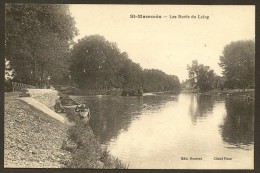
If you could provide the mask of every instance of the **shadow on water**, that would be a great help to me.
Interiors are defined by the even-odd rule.
[[[178,95],[160,94],[156,95],[152,95],[140,97],[127,97],[105,96],[96,96],[84,98],[87,104],[91,109],[91,118],[89,123],[95,135],[99,137],[102,144],[104,144],[114,138],[116,138],[121,131],[126,131],[130,124],[133,119],[138,119],[142,112],[159,112],[165,103],[170,102],[168,101],[178,100]]]
[[[220,129],[223,140],[223,141],[240,148],[245,149],[247,145],[253,144],[254,140],[254,102],[250,102],[244,101],[241,98],[237,97],[231,97],[226,99],[225,106],[227,113],[226,117],[225,117],[223,125],[220,125]]]
[[[127,97],[105,96],[82,97],[86,102],[86,103],[91,109],[91,118],[89,123],[94,133],[99,137],[102,144],[106,144],[114,140],[122,133],[128,131],[131,122],[140,118],[140,116],[145,116],[151,114],[159,116],[169,102],[182,102],[185,104],[175,104],[177,110],[180,106],[187,110],[190,116],[192,124],[194,127],[198,125],[198,123],[207,121],[208,118],[223,117],[223,120],[216,127],[224,143],[230,144],[227,146],[236,148],[247,149],[248,146],[253,145],[254,139],[254,102],[248,102],[243,100],[236,96],[229,97],[223,96],[222,97],[211,95],[204,95],[190,94],[182,95],[165,93],[158,93],[156,94],[151,94],[141,97]],[[225,112],[217,112],[222,109]]]

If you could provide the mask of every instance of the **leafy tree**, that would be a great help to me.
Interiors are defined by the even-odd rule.
[[[69,12],[69,7],[66,5],[52,5],[18,4],[6,4],[5,8],[6,16],[6,59],[10,61],[10,65],[14,70],[14,78],[19,80],[24,83],[36,85],[34,84],[39,83],[41,86],[46,80],[50,75],[53,81],[59,81],[67,73],[68,69],[69,46],[73,43],[72,40],[75,35],[77,35],[77,30],[75,27],[75,23]]]
[[[189,64],[187,67],[188,72],[189,70],[189,75],[190,81],[193,87],[196,88],[200,89],[202,91],[207,91],[214,88],[214,87],[216,76],[213,70],[210,69],[209,66],[204,66],[203,64],[199,64],[197,60],[194,60],[193,59],[191,67]]]
[[[76,84],[78,84],[80,88],[84,89],[104,87],[108,88],[113,87],[127,89],[127,88],[134,89],[139,89],[143,87],[145,91],[160,91],[171,90],[176,89],[180,85],[177,77],[175,76],[166,75],[165,73],[159,70],[143,70],[139,64],[133,62],[128,56],[127,52],[121,52],[117,47],[116,43],[112,43],[106,40],[103,36],[97,35],[93,35],[91,36],[87,36],[75,44],[71,52],[72,62],[70,69],[71,71],[72,77]]]
[[[225,77],[216,76],[215,79],[216,79],[214,88],[217,88],[223,90],[225,86],[225,81],[226,81]]]
[[[72,75],[72,77],[81,88],[90,88],[99,86],[103,86],[107,87],[116,85],[116,76],[118,69],[118,57],[120,56],[120,52],[117,47],[115,43],[111,43],[107,41],[104,37],[97,35],[88,36],[79,40],[79,42],[75,44],[71,52],[72,62],[70,68]]]
[[[231,88],[241,88],[245,89],[247,87],[251,85],[254,85],[255,79],[255,42],[252,40],[244,40],[240,41],[232,42],[231,43],[225,46],[223,52],[223,56],[220,56],[220,61],[219,65],[223,68],[223,73],[226,78],[227,85]]]

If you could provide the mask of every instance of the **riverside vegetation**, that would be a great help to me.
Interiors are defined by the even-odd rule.
[[[63,142],[62,148],[67,151],[71,152],[72,158],[70,161],[65,164],[65,167],[72,168],[93,168],[114,169],[125,169],[129,167],[117,158],[113,156],[106,150],[102,151],[101,146],[99,140],[93,133],[89,125],[84,123],[79,116],[76,115],[74,111],[70,109],[66,109],[67,115],[68,120],[75,124],[69,128],[68,133],[68,140]]]
[[[180,89],[180,83],[177,75],[169,75],[158,69],[144,69],[138,64],[132,61],[127,52],[123,52],[118,48],[117,43],[111,42],[107,40],[102,35],[90,35],[83,38],[74,43],[73,40],[78,34],[74,19],[71,15],[69,9],[69,5],[55,4],[56,5],[32,4],[6,4],[6,57],[5,62],[6,78],[5,83],[6,91],[10,89],[11,82],[18,82],[33,85],[42,88],[49,84],[54,85],[71,85],[83,90],[95,90],[99,88],[104,88],[137,89],[142,88],[144,92],[176,90]]]
[[[223,91],[225,89],[237,90],[241,89],[245,93],[246,89],[255,89],[255,40],[241,40],[239,41],[232,42],[224,47],[223,52],[219,59],[219,65],[223,70],[222,72],[223,76],[219,76],[213,72],[215,71],[209,67],[199,63],[197,60],[193,60],[191,65],[187,65],[188,74],[190,78],[182,82],[182,88],[196,90],[202,92],[207,92],[211,90],[219,90]]]

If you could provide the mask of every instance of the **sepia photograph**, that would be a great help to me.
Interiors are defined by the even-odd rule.
[[[255,5],[172,5],[94,4],[55,4],[5,3],[5,71],[4,94],[4,168],[66,168],[89,169],[221,169],[254,170],[255,74]]]

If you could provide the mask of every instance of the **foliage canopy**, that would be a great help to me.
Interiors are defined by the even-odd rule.
[[[73,43],[72,39],[77,34],[77,30],[75,27],[75,23],[69,12],[69,7],[66,5],[58,5],[12,4],[6,4],[5,8],[6,16],[6,58],[10,63],[11,68],[14,69],[14,79],[24,83],[35,85],[37,83],[41,86],[49,75],[53,81],[60,80],[68,70],[69,46]]]
[[[229,87],[232,88],[241,88],[246,89],[244,88],[251,86],[249,85],[254,85],[255,79],[255,42],[252,40],[242,40],[240,41],[232,42],[224,47],[223,54],[223,56],[220,56],[220,61],[219,65],[223,68],[223,74],[226,78],[226,82]]]
[[[103,36],[97,35],[93,35],[91,36],[87,36],[78,41],[74,46],[71,53],[72,57],[72,63],[70,67],[72,77],[75,83],[81,88],[87,89],[99,86],[110,88],[112,87],[119,88],[134,88],[132,89],[142,88],[146,91],[156,91],[171,90],[175,89],[179,87],[179,81],[177,77],[168,75],[163,72],[159,70],[147,69],[143,70],[139,64],[133,62],[128,56],[127,52],[121,52],[115,43],[110,42],[106,40]]]
[[[190,80],[194,88],[197,88],[201,90],[202,91],[207,91],[213,88],[215,83],[216,75],[214,72],[214,70],[210,69],[209,66],[204,66],[203,64],[199,64],[197,60],[193,60],[191,65],[188,65],[187,68]]]

